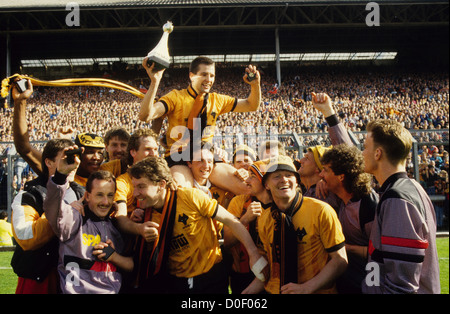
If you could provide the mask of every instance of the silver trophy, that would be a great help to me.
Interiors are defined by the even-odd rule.
[[[170,57],[168,47],[168,39],[169,35],[173,30],[173,26],[172,22],[168,21],[168,22],[164,24],[162,28],[164,32],[159,42],[155,48],[148,53],[147,58],[148,56],[147,65],[150,67],[154,62],[155,64],[153,71],[159,71],[163,69],[168,68],[170,64]]]

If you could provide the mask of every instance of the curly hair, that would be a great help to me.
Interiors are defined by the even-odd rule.
[[[344,174],[343,186],[348,193],[353,193],[354,196],[359,198],[364,195],[369,194],[371,190],[372,176],[364,172],[364,159],[361,152],[357,147],[344,144],[340,144],[331,148],[331,149],[325,152],[321,159],[321,163],[324,165],[328,165],[334,173],[336,175]]]
[[[170,169],[165,159],[161,157],[155,157],[151,156],[153,157],[148,157],[138,162],[129,168],[128,171],[129,175],[134,178],[139,179],[143,177],[149,180],[154,183],[157,183],[164,180],[169,184],[173,184],[173,180]]]

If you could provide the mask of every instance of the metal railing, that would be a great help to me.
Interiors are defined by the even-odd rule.
[[[256,135],[246,134],[228,134],[221,136],[214,136],[213,143],[217,146],[223,146],[225,142],[230,144],[225,149],[230,157],[238,144],[245,144],[252,148],[257,152],[261,144],[268,140],[277,140],[284,144],[284,147],[291,157],[300,159],[307,148],[314,145],[319,145],[330,146],[331,142],[327,133],[318,133],[298,134],[294,132],[289,134],[260,134]],[[437,146],[444,145],[448,152],[449,142],[449,129],[442,129],[440,130],[411,130],[414,139],[412,153],[413,174],[415,179],[419,182],[419,150],[422,145],[433,145]],[[13,188],[14,168],[14,161],[21,156],[16,154],[6,153],[2,153],[0,157],[4,174],[0,173],[0,184],[1,188],[0,199],[0,209],[7,210],[9,219],[11,216],[11,206],[15,192]],[[355,145],[362,150],[366,132],[349,132],[350,137]],[[434,203],[443,201],[445,196],[439,195],[435,195],[431,198]],[[41,149],[45,145],[46,141],[37,141],[31,143]],[[0,142],[0,146],[3,150],[8,146],[13,146],[13,142]]]

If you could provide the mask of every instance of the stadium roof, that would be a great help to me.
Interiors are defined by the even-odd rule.
[[[80,7],[99,8],[109,8],[113,7],[117,8],[136,7],[155,7],[162,8],[166,7],[207,6],[260,6],[276,6],[281,5],[285,6],[292,5],[328,5],[363,4],[367,4],[368,0],[342,0],[338,1],[326,0],[110,0],[106,1],[88,0],[77,0],[76,2]],[[51,8],[59,8],[64,7],[72,1],[62,0],[47,0],[43,1],[37,0],[27,0],[15,1],[3,0],[0,3],[0,10],[21,10],[25,9],[36,10],[47,10]],[[431,3],[448,3],[448,1],[430,0],[377,0],[377,4],[408,4]]]
[[[374,1],[380,5],[380,27],[369,27],[365,21],[368,12],[365,7],[369,1],[343,0],[339,1],[325,0],[283,0],[154,0],[107,0],[76,0],[80,7],[80,26],[67,26],[66,19],[68,12],[65,7],[71,0],[0,0],[0,69],[4,68],[3,64],[8,51],[13,73],[22,60],[74,59],[129,58],[145,56],[157,43],[161,37],[163,24],[169,20],[173,22],[175,28],[169,39],[169,49],[171,56],[178,57],[197,55],[274,55],[276,48],[276,37],[279,41],[280,53],[291,56],[295,54],[329,53],[397,52],[399,61],[424,64],[430,61],[448,63],[449,11],[449,2],[438,0],[382,0]]]

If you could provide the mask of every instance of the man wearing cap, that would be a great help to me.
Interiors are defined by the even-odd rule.
[[[86,186],[86,183],[90,174],[96,171],[100,170],[100,167],[103,161],[104,155],[105,145],[102,137],[95,134],[89,133],[81,133],[76,136],[75,143],[78,147],[83,148],[83,151],[80,157],[81,162],[76,173],[75,182],[83,186]]]
[[[283,143],[277,140],[267,140],[269,141],[265,141],[261,146],[260,144],[259,157],[260,160],[269,159],[275,157],[279,155],[286,155],[286,152]]]
[[[262,183],[271,194],[273,201],[270,211],[263,211],[258,221],[258,232],[269,260],[271,275],[265,286],[267,292],[276,294],[281,293],[336,293],[335,281],[345,270],[347,266],[347,258],[345,250],[345,240],[340,222],[334,209],[326,203],[316,199],[303,196],[299,187],[299,176],[291,159],[286,156],[279,156],[268,164]]]
[[[235,196],[231,201],[227,209],[230,213],[239,218],[241,223],[247,228],[255,243],[259,245],[260,243],[257,231],[257,219],[264,210],[269,210],[272,202],[271,196],[262,184],[262,180],[268,160],[254,162],[248,169],[248,177],[245,182],[250,187],[250,194]],[[225,228],[225,248],[229,250],[233,257],[233,264],[230,276],[230,285],[233,294],[247,293],[251,294],[258,293],[264,289],[262,282],[258,280],[254,280],[255,278],[250,269],[248,255],[244,247],[238,243],[236,238]]]

